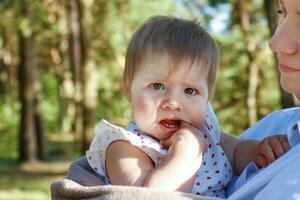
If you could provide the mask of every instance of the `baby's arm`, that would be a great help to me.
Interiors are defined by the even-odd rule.
[[[221,138],[221,145],[232,166],[234,174],[239,175],[246,166],[249,163],[254,160],[254,148],[255,150],[258,143],[258,141],[254,140],[240,140],[228,134],[222,133]]]
[[[202,154],[205,151],[206,145],[201,137],[201,133],[194,134],[196,129],[189,127],[190,128],[185,127],[177,131],[167,143],[171,143],[168,153],[164,161],[155,169],[152,161],[146,154],[127,142],[122,141],[118,141],[111,144],[107,151],[106,160],[106,165],[107,173],[112,183],[112,184],[123,185],[143,186],[151,188],[156,188],[165,190],[190,192],[194,180],[194,176],[201,164],[202,158]]]
[[[276,159],[282,155],[289,150],[289,145],[287,141],[287,135],[278,135],[270,136],[261,141],[253,140],[240,140],[224,133],[222,133],[221,144],[232,165],[235,174],[240,174],[247,164],[253,161],[260,167],[264,167],[272,163]]]
[[[150,158],[142,151],[128,142],[126,141],[114,141],[108,148],[106,154],[106,159],[105,164],[107,175],[113,185],[125,185],[138,186],[142,186],[144,182],[147,177],[154,169],[154,164]]]
[[[163,144],[169,148],[166,158],[157,169],[154,170],[147,179],[145,183],[145,186],[153,188],[157,188],[176,191],[190,192],[193,186],[194,180],[196,173],[200,167],[202,161],[202,157],[206,150],[206,144],[203,136],[201,132],[197,129],[185,123],[176,133],[174,133],[170,139],[163,141]]]

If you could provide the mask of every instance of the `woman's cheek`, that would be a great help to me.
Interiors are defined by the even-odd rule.
[[[281,75],[281,79],[280,81],[283,88],[287,91],[294,94],[298,97],[300,94],[300,86],[299,88],[300,83],[299,79],[300,75],[300,72],[298,76],[298,74],[295,74],[295,76],[287,76]]]

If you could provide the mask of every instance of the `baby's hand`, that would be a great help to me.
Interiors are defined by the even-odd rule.
[[[258,146],[257,147],[255,158],[255,163],[260,167],[265,167],[272,163],[275,160],[287,152],[290,148],[286,135],[275,135],[266,138],[259,142]]]
[[[174,190],[178,191],[189,192],[192,190],[195,178],[196,173],[199,169],[201,165],[202,161],[203,155],[206,149],[206,145],[205,140],[203,135],[200,131],[189,124],[182,122],[179,129],[173,133],[171,137],[165,140],[162,140],[161,143],[164,147],[168,148],[168,152],[164,159],[160,162],[159,166],[154,169],[147,178],[143,186],[151,188],[158,188],[160,189],[165,188],[169,190]]]
[[[198,150],[204,153],[206,150],[206,145],[204,137],[200,130],[196,128],[185,122],[181,122],[181,124],[180,129],[175,132],[171,137],[165,140],[160,141],[160,142],[164,147],[168,149],[172,146],[174,146],[180,141],[185,141],[186,144],[197,149],[196,147],[199,147]]]

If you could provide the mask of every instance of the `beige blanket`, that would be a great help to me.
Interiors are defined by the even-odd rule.
[[[118,200],[161,200],[214,200],[217,198],[205,197],[191,194],[187,193],[177,192],[173,192],[150,189],[145,188],[141,187],[119,186],[111,185],[103,185],[103,181],[102,181],[100,176],[93,171],[89,166],[85,157],[80,158],[82,159],[77,160],[71,164],[68,173],[67,177],[62,180],[55,181],[51,185],[51,195],[52,199],[56,200],[60,199],[64,200],[77,199],[89,199]]]

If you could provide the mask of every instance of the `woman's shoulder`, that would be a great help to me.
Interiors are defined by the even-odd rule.
[[[270,113],[255,124],[243,132],[240,136],[241,139],[262,139],[268,136],[275,134],[285,134],[289,127],[296,123],[296,122],[300,120],[300,107],[295,107],[291,108],[283,109],[275,111],[274,111]]]
[[[300,107],[295,107],[291,108],[288,108],[275,111],[272,112],[267,115],[256,123],[256,125],[264,124],[265,125],[271,123],[273,124],[278,122],[280,124],[288,124],[293,123],[299,120],[300,120]]]
[[[277,116],[282,115],[288,116],[292,116],[296,115],[296,116],[300,115],[300,107],[290,107],[292,108],[288,108],[275,111],[271,112],[269,115]]]

